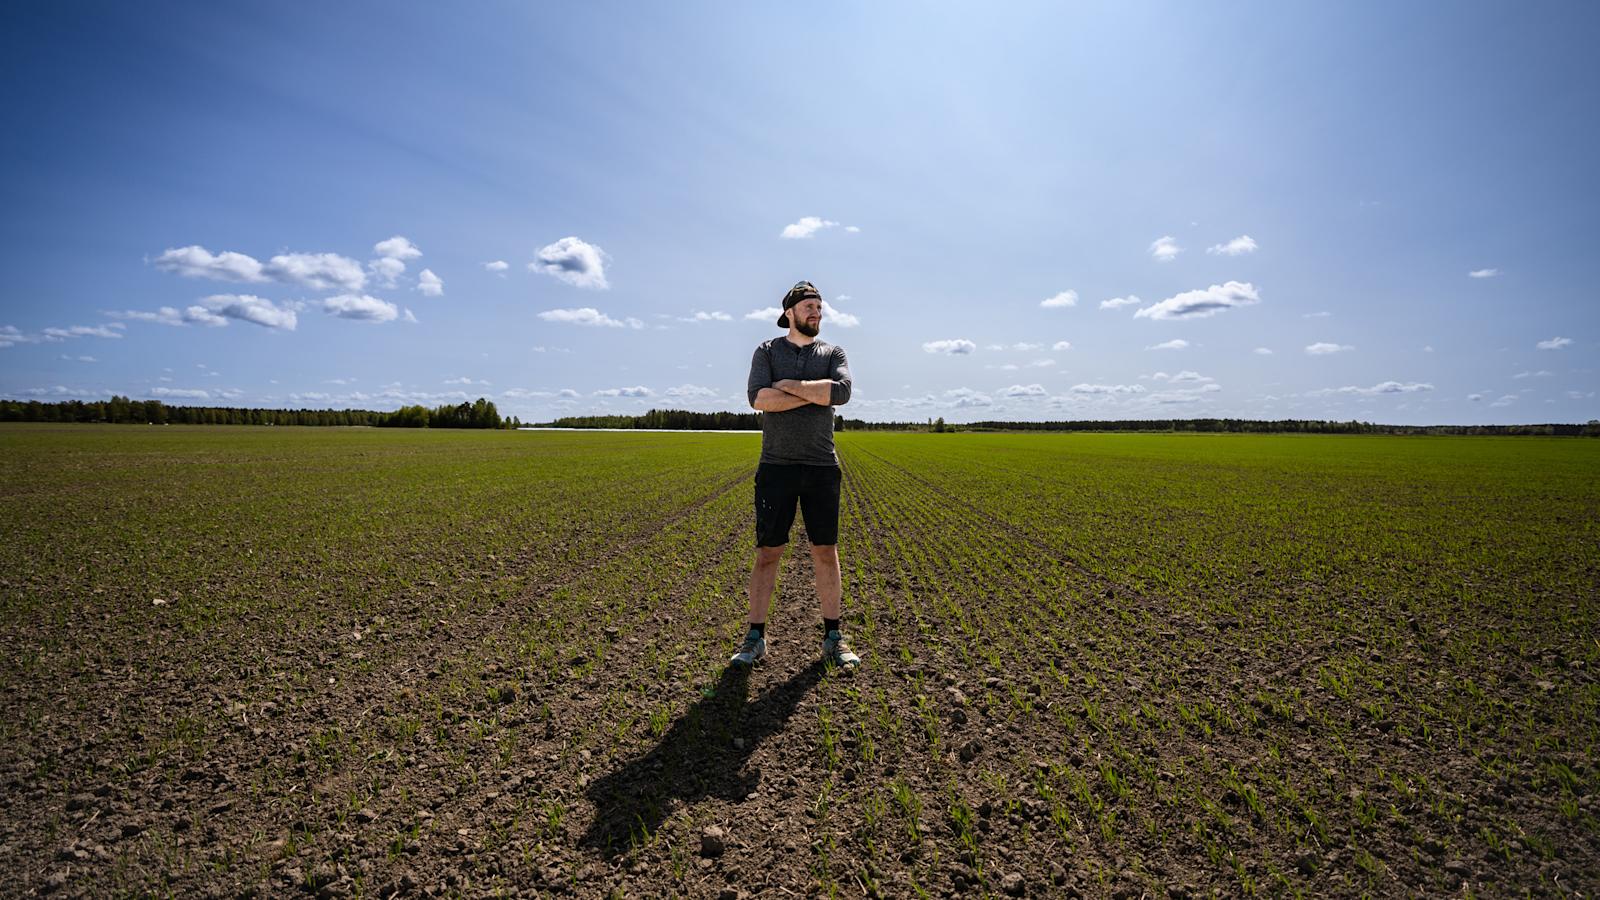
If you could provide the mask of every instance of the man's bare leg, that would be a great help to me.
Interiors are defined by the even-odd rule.
[[[787,545],[781,545],[776,547],[757,546],[752,572],[747,587],[749,612],[749,623],[754,624],[762,624],[766,622],[780,561]]]
[[[841,618],[841,597],[842,593],[840,564],[836,545],[813,545],[811,549],[816,587],[821,604],[822,617],[827,620],[836,620]]]

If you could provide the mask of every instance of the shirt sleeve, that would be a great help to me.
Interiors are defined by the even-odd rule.
[[[752,359],[747,388],[749,404],[753,407],[757,396],[761,389],[771,387],[773,382],[769,355],[764,347],[758,346],[754,352]]]
[[[839,406],[848,403],[852,392],[852,385],[851,376],[845,351],[840,347],[835,346],[833,350],[832,365],[830,376],[832,382],[830,394],[830,405]]]

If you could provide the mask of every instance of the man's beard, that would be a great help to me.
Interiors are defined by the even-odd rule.
[[[796,320],[794,324],[797,331],[806,336],[814,338],[818,335],[819,331],[820,323],[814,325],[802,320]]]

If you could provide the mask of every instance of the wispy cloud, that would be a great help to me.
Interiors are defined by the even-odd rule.
[[[538,313],[538,317],[546,321],[584,326],[641,329],[645,323],[635,318],[615,319],[593,308],[585,307],[584,308],[554,309]]]
[[[1502,273],[1498,268],[1483,268],[1474,270],[1468,272],[1468,277],[1476,279],[1484,279],[1496,277]]]
[[[780,234],[780,238],[790,240],[807,239],[811,238],[820,231],[839,226],[838,222],[814,216],[804,216],[796,222],[784,227]],[[852,226],[846,226],[845,230],[850,233],[859,232],[859,228]]]
[[[608,255],[599,247],[588,243],[574,236],[569,236],[540,249],[536,255],[536,260],[528,265],[530,271],[541,272],[569,284],[583,289],[604,290],[610,288],[603,268]]]
[[[0,349],[23,344],[54,343],[81,337],[96,337],[118,339],[123,337],[122,331],[126,326],[119,322],[112,322],[107,324],[94,326],[78,325],[62,327],[47,327],[36,333],[25,332],[11,325],[0,326]]]
[[[1042,385],[1035,383],[1026,385],[1014,384],[999,391],[1000,396],[1010,399],[1023,399],[1045,397],[1048,393]]]
[[[169,248],[154,261],[157,268],[186,277],[191,277],[240,282],[264,282],[270,280],[263,272],[262,264],[254,258],[244,254],[228,251],[217,254],[211,253],[205,248],[195,244],[180,248]]]
[[[1207,288],[1183,292],[1136,311],[1135,317],[1159,320],[1205,318],[1233,308],[1252,305],[1260,302],[1259,291],[1250,283],[1229,281],[1221,285],[1212,285]]]
[[[1079,296],[1076,290],[1068,289],[1041,301],[1039,305],[1043,308],[1063,308],[1072,307],[1077,304]]]
[[[1242,235],[1225,243],[1214,245],[1208,248],[1206,252],[1211,255],[1237,256],[1252,253],[1258,248],[1257,242],[1247,235]]]
[[[1304,352],[1310,355],[1329,355],[1354,350],[1354,346],[1327,342],[1316,342],[1305,347]]]
[[[605,389],[595,391],[594,396],[611,397],[646,398],[654,396],[654,392],[646,386],[641,386],[624,387]]]
[[[1571,339],[1559,336],[1548,340],[1538,342],[1535,347],[1540,350],[1558,350],[1566,347],[1574,343]]]
[[[1252,352],[1257,355],[1273,355],[1274,351],[1266,347],[1256,347]]]
[[[1513,379],[1523,379],[1533,377],[1552,377],[1554,373],[1547,370],[1539,370],[1537,371],[1525,371],[1512,375]]]
[[[483,263],[484,269],[490,272],[503,275],[509,268],[509,264],[503,260],[495,260]]]
[[[977,348],[974,342],[964,339],[948,339],[925,342],[922,346],[924,351],[931,354],[960,355],[968,355],[973,353]]]
[[[1169,262],[1176,258],[1183,250],[1172,236],[1168,235],[1157,239],[1149,246],[1148,251],[1155,259],[1161,262]]]
[[[407,260],[421,257],[423,253],[410,240],[400,235],[397,235],[373,245],[373,251],[381,258],[400,260]]]
[[[1150,350],[1183,350],[1190,346],[1189,342],[1180,338],[1176,338],[1165,342],[1147,346],[1145,349]]]
[[[430,269],[423,269],[418,276],[417,290],[426,296],[435,297],[443,296],[443,281]]]
[[[1135,384],[1115,384],[1081,383],[1068,388],[1070,393],[1082,395],[1134,395],[1146,393],[1146,389],[1141,385]]]
[[[1172,375],[1165,372],[1158,371],[1149,376],[1151,380],[1167,382],[1171,384],[1196,384],[1213,382],[1214,379],[1191,370],[1185,370]]]
[[[1431,383],[1385,381],[1369,387],[1349,386],[1317,390],[1308,392],[1308,396],[1323,396],[1337,394],[1348,394],[1370,396],[1427,392],[1435,389]]]
[[[272,257],[262,268],[263,273],[274,280],[290,284],[297,284],[317,290],[342,290],[350,292],[360,291],[366,284],[366,275],[360,263],[353,259],[333,253],[291,253]]]
[[[1143,302],[1140,298],[1134,295],[1129,295],[1125,297],[1115,297],[1102,301],[1099,305],[1099,309],[1116,309],[1124,306],[1137,305]]]
[[[1067,351],[1072,349],[1072,345],[1069,341],[1062,340],[1054,343],[1051,349],[1054,351]]]
[[[831,306],[827,301],[823,301],[824,323],[839,327],[848,328],[859,326],[860,322],[859,318],[855,315],[843,312]]]
[[[396,304],[369,295],[345,294],[325,299],[321,304],[324,312],[341,318],[378,324],[393,321],[400,317],[400,311]]]
[[[1316,311],[1314,312],[1305,313],[1300,316],[1304,319],[1312,319],[1327,318],[1332,316],[1332,313],[1327,311]]]
[[[732,316],[724,312],[718,311],[702,311],[696,310],[692,315],[684,317],[678,317],[680,321],[695,323],[712,322],[723,322],[732,321]]]

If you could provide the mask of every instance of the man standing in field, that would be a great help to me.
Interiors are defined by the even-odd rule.
[[[754,351],[748,383],[749,403],[763,413],[762,450],[755,480],[756,556],[748,587],[749,629],[740,650],[730,659],[733,665],[753,665],[766,656],[765,626],[778,566],[786,546],[798,503],[809,540],[823,619],[822,657],[831,665],[856,668],[861,658],[850,650],[841,634],[841,578],[837,547],[841,476],[833,439],[834,407],[848,402],[852,383],[844,350],[817,339],[823,312],[821,295],[811,283],[803,280],[788,291],[777,326],[789,329],[786,336],[765,341]]]

